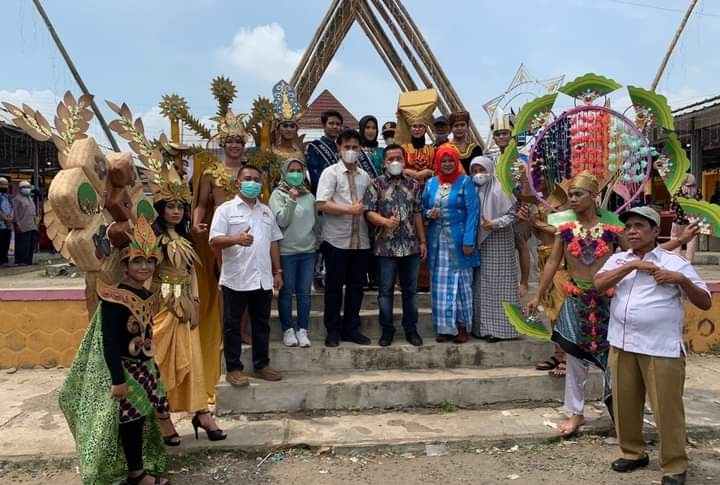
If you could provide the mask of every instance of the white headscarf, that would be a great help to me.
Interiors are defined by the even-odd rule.
[[[472,159],[470,166],[471,173],[473,165],[479,165],[483,167],[490,178],[489,182],[482,186],[476,186],[481,206],[481,218],[478,225],[478,244],[482,242],[490,233],[481,227],[482,218],[492,221],[506,215],[515,204],[517,200],[512,196],[507,194],[503,189],[499,181],[495,175],[495,162],[486,156],[479,156]]]

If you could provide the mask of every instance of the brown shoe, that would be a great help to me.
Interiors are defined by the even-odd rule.
[[[268,367],[260,369],[254,369],[254,376],[260,379],[271,381],[278,381],[282,380],[282,376],[279,372]]]
[[[465,327],[459,327],[458,332],[458,334],[453,340],[454,343],[459,344],[465,343],[469,340],[469,336],[467,332]]]
[[[234,387],[244,387],[249,385],[249,380],[248,376],[241,371],[237,370],[227,372],[226,377],[226,381]]]

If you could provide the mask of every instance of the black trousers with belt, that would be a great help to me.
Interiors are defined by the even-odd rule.
[[[269,350],[270,328],[269,323],[272,299],[272,290],[261,289],[246,291],[236,291],[221,285],[222,295],[222,304],[224,341],[223,346],[227,372],[243,369],[241,358],[242,347],[241,320],[247,307],[249,313],[252,332],[252,361],[255,369],[261,369],[269,366]]]

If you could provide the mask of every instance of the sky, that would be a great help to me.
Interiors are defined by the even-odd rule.
[[[135,115],[142,116],[149,136],[170,130],[156,107],[163,94],[176,93],[186,98],[195,117],[207,119],[215,114],[215,103],[210,92],[210,81],[219,74],[232,78],[239,91],[232,108],[236,112],[248,112],[253,99],[260,95],[270,97],[272,86],[280,79],[288,80],[331,0],[42,0],[46,10],[90,91],[96,96],[107,119],[114,115],[101,101],[127,102]],[[587,72],[599,73],[625,84],[648,87],[690,0],[404,0],[405,5],[482,133],[490,122],[481,105],[504,92],[522,62],[537,80],[565,75],[567,81]],[[80,91],[30,0],[1,0],[0,13],[4,25],[0,32],[0,101],[26,103],[51,115],[59,97],[67,90]],[[704,98],[720,94],[720,54],[720,0],[700,0],[658,87],[675,109]],[[358,24],[351,29],[314,94],[328,88],[357,118],[372,113],[382,122],[394,117],[399,89]],[[100,141],[105,140],[98,128],[92,128]]]

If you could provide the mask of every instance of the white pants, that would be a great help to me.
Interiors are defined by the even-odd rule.
[[[566,356],[565,398],[564,406],[566,410],[574,415],[583,415],[585,402],[586,390],[585,390],[590,364],[567,353]]]

